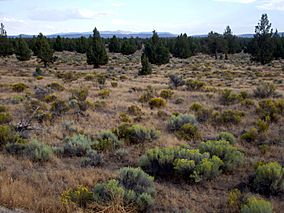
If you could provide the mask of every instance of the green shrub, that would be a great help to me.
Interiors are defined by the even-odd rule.
[[[237,211],[239,211],[241,205],[241,201],[242,195],[239,189],[234,189],[230,191],[228,195],[228,206],[233,209]]]
[[[65,191],[61,194],[61,201],[64,205],[72,203],[77,204],[79,207],[86,208],[88,204],[92,202],[94,200],[93,195],[93,193],[83,186],[79,186],[75,189],[69,189]]]
[[[223,171],[232,171],[243,163],[244,159],[244,154],[241,152],[235,147],[231,145],[228,141],[221,140],[219,141],[210,141],[204,142],[199,145],[199,149],[201,153],[206,153],[206,152],[210,153],[211,156],[218,156],[224,163],[223,167],[221,168],[225,170]]]
[[[44,73],[38,66],[35,71],[33,73],[33,77],[41,77],[45,74]]]
[[[0,125],[0,149],[8,143],[9,143],[13,142],[14,138],[14,131],[12,131],[12,129],[7,125]]]
[[[99,91],[98,96],[99,96],[104,99],[110,96],[111,90],[107,89],[103,89]]]
[[[12,86],[12,90],[15,92],[22,92],[28,88],[29,87],[25,84],[23,83],[16,83],[18,84],[13,84]]]
[[[50,110],[53,115],[58,116],[59,116],[66,113],[69,109],[69,108],[65,101],[61,100],[57,100],[51,104],[51,106]]]
[[[152,87],[151,86],[147,86],[147,88],[145,92],[143,93],[139,99],[140,102],[149,102],[150,100],[150,99],[154,98],[157,94],[156,90]]]
[[[151,98],[149,101],[149,105],[151,109],[156,108],[160,108],[165,107],[167,103],[165,99],[159,97],[157,98]]]
[[[76,134],[71,137],[68,137],[64,139],[65,145],[64,143],[63,149],[63,153],[65,156],[72,157],[76,156],[78,157],[85,156],[90,149],[91,151],[93,144],[94,146],[94,141],[90,138],[87,136],[80,134]]]
[[[179,114],[177,115],[172,115],[170,119],[167,124],[168,130],[174,132],[180,130],[183,125],[188,124],[197,125],[197,122],[194,116],[189,114]]]
[[[279,163],[275,162],[268,162],[270,163],[260,165],[257,167],[255,176],[253,182],[253,186],[254,190],[260,193],[262,193],[266,195],[269,194],[273,194],[284,193],[284,169]]]
[[[203,109],[203,105],[199,103],[193,103],[190,108],[190,110],[197,112]]]
[[[92,166],[90,167],[95,167],[102,164],[102,159],[100,154],[99,154],[94,150],[88,150],[84,159],[81,160],[81,166],[83,167]]]
[[[2,112],[4,113],[0,113],[0,125],[5,124],[7,124],[12,121],[12,117],[10,113],[6,113]]]
[[[65,88],[63,88],[65,87],[60,84],[55,82],[52,83],[48,84],[47,87],[54,91],[64,91]]]
[[[204,179],[207,180],[213,179],[214,178],[220,174],[222,173],[221,169],[224,163],[223,162],[220,158],[216,156],[212,156],[212,158],[204,158],[196,168],[196,172],[193,174],[193,178],[194,176],[196,182],[198,182]]]
[[[164,89],[166,90],[162,90],[160,93],[160,97],[164,98],[165,99],[171,99],[174,93],[173,91],[169,89]]]
[[[247,142],[251,142],[256,141],[258,134],[258,132],[256,128],[252,128],[250,129],[246,132],[241,135],[241,139]]]
[[[131,105],[133,106],[128,107],[128,113],[135,116],[141,116],[143,114],[141,108],[136,105]]]
[[[258,132],[261,133],[267,132],[269,129],[269,123],[261,119],[258,119],[256,123],[257,129]]]
[[[98,74],[97,76],[96,74],[97,81],[100,85],[104,85],[105,84],[107,79],[106,75],[102,74]]]
[[[275,93],[276,88],[274,84],[267,82],[262,82],[261,84],[257,86],[257,87],[254,91],[254,93],[255,97],[260,98],[267,98],[273,96]]]
[[[129,168],[122,168],[120,171],[119,175],[118,180],[120,184],[124,189],[125,191],[124,196],[124,200],[127,204],[136,203],[139,207],[139,211],[145,210],[149,208],[153,205],[154,201],[155,192],[154,183],[154,178],[145,173],[142,169],[138,168],[131,168],[127,167]]]
[[[81,88],[79,89],[75,89],[71,91],[72,95],[71,99],[75,99],[79,101],[83,101],[82,102],[86,100],[89,94],[89,89],[87,88]]]
[[[119,181],[112,179],[114,180],[109,180],[108,182],[97,184],[95,186],[92,190],[94,198],[94,201],[100,203],[105,204],[113,202],[117,200],[123,200],[124,194],[125,192],[122,186],[120,186]]]
[[[236,143],[236,139],[234,135],[232,133],[228,132],[223,132],[219,133],[219,134],[217,138],[219,140],[223,140],[227,141],[231,144],[234,145]]]
[[[49,95],[48,94],[45,98],[44,96],[44,101],[48,103],[49,103],[53,102],[57,100],[57,96],[53,94]]]
[[[122,146],[122,142],[118,140],[117,136],[113,133],[110,131],[104,131],[100,133],[99,133],[93,146],[92,147],[97,150],[103,151],[110,150],[114,150],[119,148]]]
[[[176,74],[172,74],[170,75],[169,76],[169,82],[170,86],[174,87],[175,88],[180,87],[178,86],[182,86],[186,83],[185,82],[182,77],[183,76],[180,76]]]
[[[236,93],[233,93],[232,90],[225,89],[222,93],[220,99],[221,104],[226,105],[230,105],[238,103],[243,100],[243,97],[240,95]]]
[[[112,81],[111,84],[112,87],[114,88],[118,87],[118,82],[116,81]]]
[[[153,129],[149,129],[145,127],[138,125],[133,125],[129,127],[128,127],[125,132],[124,134],[127,141],[132,144],[137,144],[144,143],[148,141],[152,141],[158,139],[159,135],[159,132]]]
[[[239,111],[231,110],[226,110],[222,112],[217,112],[213,113],[212,118],[214,123],[221,125],[232,124],[238,124],[240,123],[242,118],[244,115],[244,113]]]
[[[186,84],[188,90],[191,91],[197,91],[203,88],[206,84],[204,82],[196,80],[190,79],[188,80],[187,80],[185,84]]]
[[[177,133],[177,135],[184,139],[189,140],[196,140],[200,139],[200,134],[198,130],[198,127],[195,125],[188,123],[186,125],[185,123]]]
[[[0,113],[6,112],[7,110],[5,106],[1,105],[0,106]]]
[[[53,152],[52,148],[51,147],[36,140],[34,140],[30,143],[26,144],[26,146],[24,150],[24,155],[25,155],[33,161],[40,162],[48,161],[52,158]]]
[[[93,81],[95,79],[95,75],[92,74],[88,74],[83,78],[87,81]]]
[[[282,100],[273,100],[269,99],[267,100],[263,100],[259,102],[259,107],[257,108],[257,112],[263,120],[270,120],[271,122],[278,121],[280,115],[283,115],[284,111],[284,101]]]
[[[259,198],[252,196],[254,197],[249,197],[246,202],[246,203],[241,206],[241,208],[240,212],[243,213],[272,213],[273,211],[272,205],[271,202],[267,201],[263,199]]]

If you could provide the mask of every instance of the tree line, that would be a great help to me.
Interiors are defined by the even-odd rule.
[[[87,38],[83,37],[77,38],[63,38],[59,36],[56,38],[48,38],[41,34],[32,38],[9,38],[3,24],[1,24],[0,33],[0,56],[4,57],[15,54],[19,60],[23,61],[28,60],[34,55],[41,59],[45,66],[54,61],[53,52],[70,51],[86,54],[88,64],[92,65],[97,68],[108,63],[108,59],[107,48],[110,52],[117,53],[121,53],[125,55],[130,55],[143,48],[143,53],[141,58],[141,62],[144,67],[139,74],[149,74],[151,69],[151,64],[161,65],[169,62],[171,56],[178,58],[185,59],[200,53],[212,55],[216,59],[228,59],[229,55],[242,52],[251,53],[251,59],[262,64],[270,63],[272,60],[284,58],[284,37],[279,35],[278,32],[272,29],[272,24],[269,22],[267,14],[263,14],[259,22],[255,28],[255,34],[253,38],[242,38],[234,35],[230,27],[225,28],[223,35],[212,31],[205,37],[191,37],[186,34],[182,34],[175,38],[160,38],[155,30],[152,37],[147,39],[135,38],[118,38],[114,36],[108,39],[101,38],[99,31],[95,28],[92,36]]]

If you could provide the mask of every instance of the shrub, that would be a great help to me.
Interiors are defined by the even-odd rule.
[[[108,89],[103,89],[99,91],[98,95],[102,98],[104,99],[110,96],[111,91]]]
[[[44,73],[38,66],[35,71],[33,73],[33,77],[40,77],[44,75]]]
[[[53,115],[58,116],[59,116],[66,113],[69,109],[69,108],[65,101],[61,100],[56,100],[56,101],[52,103],[50,110]]]
[[[14,133],[11,128],[7,125],[0,125],[0,149],[8,143],[9,143],[13,142],[14,138]]]
[[[253,180],[253,187],[257,192],[265,194],[273,194],[284,193],[284,169],[279,163],[275,162],[268,162],[270,163],[260,165],[257,167],[255,176]]]
[[[268,122],[261,119],[258,119],[256,123],[257,129],[258,132],[261,133],[267,132],[269,130],[269,126]]]
[[[232,92],[232,90],[225,89],[222,93],[220,99],[221,104],[226,105],[230,105],[238,103],[241,101],[242,101],[243,97],[240,95]]]
[[[120,184],[124,189],[125,190],[124,197],[124,201],[129,204],[133,203],[133,202],[137,204],[139,207],[139,211],[145,210],[152,206],[154,202],[155,191],[154,186],[154,178],[145,173],[144,171],[139,168],[133,168],[127,167],[129,168],[122,168],[120,171],[119,175],[118,180]]]
[[[89,92],[88,88],[79,88],[81,89],[76,89],[72,90],[72,95],[71,99],[75,99],[82,102],[86,100],[89,94]]]
[[[96,186],[92,189],[94,200],[94,201],[100,203],[105,204],[113,202],[119,200],[123,200],[124,194],[125,192],[122,186],[120,186],[119,181],[112,179],[114,180],[110,180],[107,182],[94,185]]]
[[[194,111],[195,113],[196,118],[198,122],[205,122],[211,118],[212,116],[212,110],[210,109],[206,109],[199,103],[193,103],[190,108],[190,110]]]
[[[90,203],[94,200],[93,197],[93,193],[89,191],[86,187],[82,186],[78,186],[75,190],[69,189],[65,191],[61,194],[61,203],[65,205],[69,204],[70,203],[74,203],[78,205],[80,207],[86,208],[88,203]]]
[[[187,80],[185,84],[186,84],[188,90],[191,91],[197,91],[201,89],[205,86],[205,83],[201,81],[190,79],[188,80]]]
[[[231,110],[226,110],[222,112],[217,112],[213,113],[212,118],[214,123],[221,125],[232,124],[238,124],[240,123],[242,118],[244,115],[244,113],[239,111]]]
[[[164,98],[165,99],[171,99],[174,93],[172,90],[166,89],[164,91],[163,89],[160,93],[160,97]]]
[[[76,134],[71,137],[68,137],[64,139],[65,143],[63,149],[63,153],[65,156],[72,157],[76,156],[78,157],[85,156],[89,150],[91,150],[94,143],[89,137],[81,134]]]
[[[199,103],[193,103],[190,108],[190,110],[197,112],[203,109],[203,105]]]
[[[156,98],[151,98],[149,101],[149,105],[151,109],[156,108],[160,108],[165,107],[167,102],[166,101],[166,100],[160,97]]]
[[[252,128],[250,129],[246,132],[241,135],[241,139],[247,142],[252,142],[256,140],[258,135],[257,129],[256,128]]]
[[[194,116],[189,114],[180,114],[176,115],[172,115],[169,121],[168,122],[167,126],[169,130],[174,132],[180,130],[183,125],[188,124],[197,125],[197,122]]]
[[[26,144],[26,146],[24,150],[24,154],[33,161],[37,161],[41,162],[48,161],[52,158],[53,152],[52,148],[51,147],[36,140],[34,140],[30,143]]]
[[[284,101],[282,100],[273,100],[267,99],[269,100],[263,100],[259,102],[259,107],[257,108],[257,112],[263,120],[269,120],[272,122],[277,121],[279,120],[279,116],[283,114],[284,112]]]
[[[241,204],[241,199],[242,195],[239,189],[234,189],[230,191],[228,197],[228,203],[229,207],[239,211]]]
[[[257,87],[254,91],[254,93],[255,97],[260,98],[267,98],[273,96],[275,93],[276,88],[274,84],[267,82],[262,82],[261,84],[257,86]]]
[[[227,141],[231,144],[234,145],[236,143],[236,139],[234,135],[232,133],[228,132],[223,132],[219,133],[219,134],[217,138],[219,140],[223,140]]]
[[[140,109],[137,105],[133,105],[129,107],[128,108],[128,113],[135,116],[141,116],[142,114],[142,112],[141,107]]]
[[[45,102],[49,103],[53,102],[57,100],[57,96],[53,94],[46,96],[44,99]]]
[[[118,82],[116,81],[112,81],[111,84],[112,87],[114,88],[118,87]]]
[[[237,148],[231,145],[228,141],[220,140],[218,141],[210,141],[204,142],[199,145],[199,149],[201,153],[206,153],[206,152],[210,153],[211,156],[218,156],[224,163],[225,164],[221,167],[226,171],[232,171],[237,167],[241,165],[242,165],[244,158],[244,154],[240,152]]]
[[[6,112],[7,110],[5,106],[1,105],[0,106],[0,113]]]
[[[28,88],[29,87],[25,84],[23,83],[16,83],[18,84],[13,84],[12,86],[12,90],[15,92],[22,92]]]
[[[273,211],[271,202],[267,201],[263,199],[259,198],[252,196],[254,197],[249,197],[246,202],[246,203],[241,206],[241,213],[272,213]]]
[[[110,131],[104,131],[100,133],[99,133],[97,137],[96,136],[96,141],[93,146],[93,148],[101,151],[112,150],[120,148],[122,146],[122,142],[118,140],[117,136],[113,133]]]
[[[147,86],[147,88],[145,92],[143,93],[139,99],[140,102],[149,102],[150,100],[150,99],[154,98],[155,94],[156,96],[157,94],[156,90],[152,87],[151,86]]]
[[[96,77],[97,78],[97,82],[101,85],[104,85],[106,82],[106,78],[107,80],[106,75],[102,74],[98,74]]]
[[[184,139],[189,140],[198,140],[200,138],[200,134],[198,130],[197,126],[189,123],[186,124],[185,123],[177,133],[177,135]]]
[[[0,113],[0,125],[5,124],[7,124],[12,121],[12,117],[11,114],[7,113]]]
[[[64,90],[65,89],[64,86],[61,85],[61,84],[54,82],[52,83],[47,85],[47,88],[51,89],[51,90],[60,92]]]
[[[185,83],[182,77],[183,76],[179,76],[176,74],[173,74],[169,75],[169,82],[170,86],[171,86],[175,88],[180,87],[178,86],[183,86]]]
[[[143,126],[137,125],[132,125],[126,129],[124,134],[126,139],[127,140],[132,144],[137,144],[144,143],[148,141],[152,141],[157,139],[159,136],[159,132],[153,129],[148,129]]]
[[[95,167],[102,164],[102,159],[100,154],[99,154],[94,150],[88,150],[86,154],[86,156],[83,160],[82,158],[81,165],[82,167],[86,167],[88,166]]]

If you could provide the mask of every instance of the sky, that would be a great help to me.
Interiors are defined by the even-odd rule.
[[[235,34],[254,33],[254,29],[263,13],[267,13],[273,28],[280,32],[284,32],[284,0],[0,0],[0,21],[4,24],[8,35],[28,34],[32,34],[36,35],[40,32],[47,34],[73,32],[90,32],[96,27],[101,31],[114,31],[119,30],[137,32],[152,32],[154,29],[159,32],[184,33],[191,35],[195,35],[206,34],[211,31],[222,33],[228,24]]]

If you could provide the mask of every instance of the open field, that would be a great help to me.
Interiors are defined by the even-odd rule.
[[[254,174],[257,163],[261,161],[265,162],[274,161],[284,164],[284,115],[280,113],[275,121],[270,122],[267,130],[258,129],[254,140],[244,140],[241,136],[253,127],[257,127],[257,122],[260,117],[258,107],[262,99],[254,96],[254,90],[265,81],[275,85],[276,91],[268,99],[283,100],[284,90],[284,61],[273,61],[270,65],[262,66],[251,62],[246,54],[229,55],[229,60],[216,60],[207,55],[197,55],[185,60],[172,58],[169,64],[160,66],[153,66],[153,74],[146,76],[138,76],[138,72],[141,67],[140,63],[141,51],[129,56],[109,53],[109,64],[96,70],[86,63],[86,55],[68,52],[56,53],[58,60],[47,68],[40,68],[44,72],[39,78],[33,75],[37,66],[42,66],[35,57],[26,62],[20,62],[13,56],[6,58],[0,58],[0,103],[12,117],[10,125],[16,126],[21,120],[27,120],[34,114],[31,124],[31,129],[20,133],[25,137],[36,140],[54,147],[63,147],[65,137],[80,133],[94,138],[100,131],[116,129],[123,121],[159,130],[160,134],[159,138],[150,142],[139,144],[124,143],[119,150],[101,151],[102,163],[94,167],[81,167],[82,157],[68,157],[55,153],[49,162],[34,162],[25,156],[8,153],[4,148],[0,150],[0,206],[22,209],[28,212],[68,212],[83,211],[74,206],[65,206],[61,203],[60,194],[68,188],[75,188],[79,185],[91,187],[97,183],[116,177],[119,169],[128,166],[137,167],[139,159],[149,148],[160,147],[171,147],[186,144],[195,149],[201,142],[217,137],[220,132],[231,132],[237,139],[236,147],[243,152],[245,157],[244,164],[231,172],[224,173],[211,180],[198,183],[189,183],[181,178],[155,178],[156,197],[154,206],[150,212],[220,212],[236,212],[227,203],[229,191],[248,183],[250,176]],[[192,114],[198,116],[191,106],[195,103],[199,103],[209,112],[208,119],[198,122],[198,137],[185,139],[168,131],[167,123],[173,113]],[[166,100],[166,105],[160,108],[150,108],[148,100],[141,102],[141,96],[147,94],[153,97],[159,97],[161,92],[170,88],[169,77],[172,73],[185,79],[197,80],[203,85],[195,87],[186,85],[171,89],[173,95]],[[89,91],[85,101],[87,106],[86,110],[78,111],[72,108],[53,116],[52,105],[60,99],[70,106],[70,98],[75,91],[84,88]],[[243,114],[238,122],[218,122],[216,114],[227,110],[239,111]],[[272,202],[274,211],[280,213],[284,207],[283,195],[264,197]],[[225,89],[229,89],[236,94],[246,94],[232,100],[222,99]],[[18,92],[11,86],[22,82],[28,87]],[[47,89],[51,83],[58,83],[64,89]],[[132,105],[139,107],[138,113],[129,110]],[[105,85],[100,80],[101,76],[106,76]],[[250,194],[249,189],[243,189],[243,194]]]

